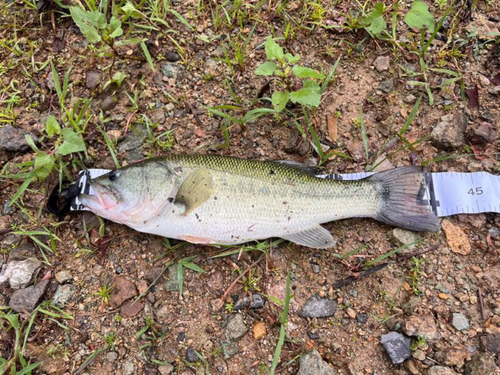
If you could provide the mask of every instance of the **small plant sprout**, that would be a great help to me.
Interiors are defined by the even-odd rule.
[[[297,65],[296,64],[300,59],[300,55],[293,55],[289,53],[284,53],[283,48],[270,36],[266,39],[265,46],[265,50],[268,61],[263,63],[256,69],[255,74],[263,76],[274,76],[278,90],[273,93],[271,98],[273,106],[276,112],[282,112],[289,101],[308,107],[319,107],[321,99],[321,88],[318,82],[324,80],[325,76],[321,73],[314,69]],[[295,90],[296,82],[302,80],[302,89]]]

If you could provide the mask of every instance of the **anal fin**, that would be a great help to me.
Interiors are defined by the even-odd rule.
[[[334,246],[336,242],[330,232],[318,224],[314,224],[314,225],[301,231],[284,236],[281,236],[282,238],[294,243],[304,246],[321,249],[329,248]]]

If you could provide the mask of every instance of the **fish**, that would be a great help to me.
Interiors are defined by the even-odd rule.
[[[340,181],[317,177],[313,171],[300,163],[252,160],[227,156],[192,154],[173,154],[146,160],[117,169],[89,181],[93,194],[80,194],[79,199],[86,208],[104,218],[127,226],[137,231],[190,242],[195,244],[232,245],[278,237],[302,246],[321,249],[333,247],[336,242],[331,233],[321,224],[348,218],[361,217],[372,218],[391,225],[415,231],[436,231],[440,229],[440,221],[423,198],[426,185],[422,169],[417,167],[402,167],[377,173],[365,179],[354,181]]]

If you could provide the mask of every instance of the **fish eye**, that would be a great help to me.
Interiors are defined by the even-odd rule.
[[[109,180],[112,181],[116,180],[118,178],[119,174],[120,173],[115,170],[114,170],[110,172],[108,176]]]

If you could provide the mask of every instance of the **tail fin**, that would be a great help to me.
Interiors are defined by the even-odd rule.
[[[436,231],[440,229],[440,222],[437,216],[432,212],[428,203],[422,200],[422,196],[426,186],[424,176],[421,169],[417,167],[402,167],[378,173],[367,178],[379,187],[380,198],[382,202],[379,213],[374,217],[378,220],[396,226],[416,231]]]

